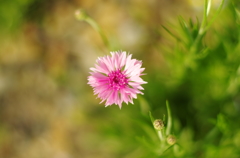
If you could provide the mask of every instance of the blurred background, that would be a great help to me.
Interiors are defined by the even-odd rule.
[[[148,115],[150,110],[155,118],[161,118],[166,113],[165,100],[169,101],[172,112],[174,125],[172,134],[176,136],[182,151],[175,155],[170,149],[161,157],[240,157],[240,137],[239,118],[240,110],[240,72],[239,17],[240,13],[237,9],[239,2],[235,1],[226,1],[221,12],[204,37],[199,48],[208,48],[205,54],[195,60],[187,58],[190,46],[182,44],[189,40],[182,31],[178,21],[180,16],[185,19],[194,40],[199,24],[203,17],[204,2],[200,0],[102,0],[98,1],[90,0],[9,0],[0,2],[0,158],[121,158],[160,157],[151,150],[159,147],[159,142]],[[121,50],[129,52],[138,60],[142,60],[146,75],[142,78],[148,82],[144,87],[144,95],[135,100],[133,105],[123,105],[121,110],[115,105],[105,108],[93,94],[91,87],[87,83],[89,68],[93,66],[98,56],[107,55],[111,51]],[[75,13],[77,9],[82,9],[99,24],[108,40],[110,47],[106,47],[99,34],[86,21],[80,21],[75,18]],[[220,0],[213,0],[211,10],[214,14],[220,4]],[[164,26],[173,32],[173,36],[161,26]],[[188,25],[190,18],[195,25]],[[187,67],[188,59],[192,61]],[[147,141],[145,145],[142,140]]]

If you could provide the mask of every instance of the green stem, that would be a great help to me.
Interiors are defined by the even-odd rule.
[[[198,45],[201,39],[206,32],[215,20],[219,14],[223,6],[225,0],[222,0],[222,1],[214,16],[207,25],[207,18],[210,11],[211,5],[211,0],[205,0],[204,13],[203,21],[202,22],[197,36],[195,40],[194,41],[194,42],[190,48],[190,54],[192,54],[196,53],[197,49],[197,45]]]
[[[171,131],[172,124],[172,120],[171,113],[168,101],[166,101],[167,112],[168,114],[167,126],[166,131],[166,135],[169,135]]]
[[[161,129],[159,132],[158,130],[158,135],[161,142],[165,141],[164,140],[163,134]]]
[[[91,17],[86,14],[86,12],[80,9],[81,10],[77,10],[75,14],[77,20],[80,20],[85,21],[90,24],[93,28],[95,30],[100,34],[101,38],[103,41],[105,45],[108,49],[110,49],[108,40],[100,27],[97,23],[97,22],[92,19]]]
[[[202,22],[200,27],[199,30],[198,34],[191,47],[190,48],[190,54],[195,54],[197,50],[197,47],[199,43],[200,42],[202,37],[205,33],[207,29],[206,28],[207,22],[207,18],[210,11],[211,5],[211,0],[205,0],[204,5],[205,3],[204,8],[204,14]]]
[[[100,27],[92,18],[89,17],[84,20],[89,23],[100,35],[106,47],[109,48],[109,44],[108,40]]]

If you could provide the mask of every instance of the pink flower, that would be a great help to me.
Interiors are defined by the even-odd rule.
[[[148,82],[143,81],[141,77],[140,77],[145,68],[141,68],[142,62],[135,59],[131,59],[132,55],[128,55],[124,52],[118,51],[120,52],[111,52],[111,56],[99,57],[97,60],[94,68],[90,68],[91,72],[89,73],[91,74],[88,78],[88,84],[93,87],[94,93],[96,95],[102,100],[100,103],[106,101],[105,106],[106,107],[110,105],[115,104],[121,108],[124,101],[127,105],[129,102],[133,104],[133,98],[137,99],[137,94],[144,94],[139,90],[143,90],[141,84],[145,84]]]

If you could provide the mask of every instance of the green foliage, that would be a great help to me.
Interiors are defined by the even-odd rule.
[[[12,29],[18,26],[22,22],[23,18],[23,12],[26,7],[26,6],[31,0],[22,1],[20,0],[12,0],[10,1],[0,1],[0,30],[2,30],[4,29],[5,31],[9,29]]]
[[[2,0],[1,2],[0,0],[0,33],[5,33],[10,34],[8,33],[16,32],[22,25],[26,20],[40,21],[39,20],[43,16],[43,12],[48,9],[45,4],[46,1],[44,0],[8,0],[6,1]]]
[[[203,16],[201,20],[197,19],[190,19],[188,23],[182,16],[178,18],[178,26],[175,25],[171,27],[165,26],[161,28],[168,33],[173,40],[169,41],[170,45],[164,45],[156,46],[164,51],[164,55],[169,73],[159,70],[156,72],[167,77],[157,80],[158,76],[155,71],[150,72],[147,85],[145,99],[141,96],[139,99],[140,108],[142,115],[137,116],[138,122],[138,127],[143,130],[142,133],[138,131],[139,135],[136,140],[143,146],[141,157],[224,157],[239,157],[239,127],[240,121],[239,117],[240,109],[240,76],[240,62],[239,48],[240,42],[239,11],[234,3],[227,3],[223,1],[216,10],[211,9],[211,0],[206,0],[204,7]],[[154,120],[163,114],[163,118],[159,122],[163,120],[165,127],[155,129],[155,134],[153,127],[149,126],[150,121],[146,121],[146,110],[152,111],[149,114],[150,120],[154,125]],[[172,115],[167,101],[167,111],[163,107],[163,99],[168,99],[171,103]],[[177,143],[172,145],[167,144],[168,137],[174,135],[171,140],[176,138]],[[165,119],[165,114],[167,117],[167,122]]]
[[[239,157],[238,147],[231,143],[232,138],[240,131],[236,124],[239,124],[239,84],[239,68],[240,64],[239,47],[239,14],[238,10],[234,4],[229,3],[222,9],[224,2],[223,0],[218,9],[210,12],[211,2],[206,0],[205,5],[203,18],[201,22],[190,20],[189,24],[181,17],[179,17],[179,25],[174,28],[169,28],[163,25],[163,29],[169,33],[175,39],[173,48],[166,48],[166,45],[162,47],[166,50],[165,55],[169,68],[170,74],[168,84],[165,85],[169,92],[168,100],[172,102],[174,112],[173,116],[180,121],[181,127],[175,128],[178,138],[178,142],[181,147],[181,154],[175,154],[176,157],[217,157]],[[166,155],[173,156],[171,152],[167,152]],[[209,121],[212,119],[216,121]]]

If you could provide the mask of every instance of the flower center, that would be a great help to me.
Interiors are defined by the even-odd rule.
[[[120,90],[122,88],[126,87],[127,83],[128,85],[128,80],[125,75],[120,71],[122,70],[115,70],[117,71],[112,71],[112,72],[108,74],[109,86],[115,90]]]

